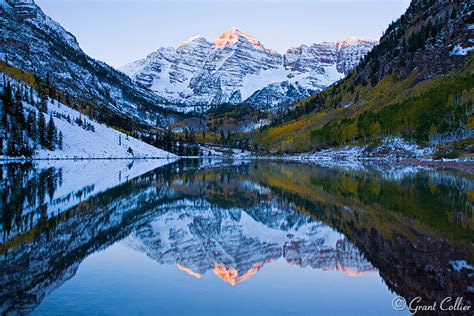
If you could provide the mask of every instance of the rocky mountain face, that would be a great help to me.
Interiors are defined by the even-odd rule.
[[[357,66],[359,62],[374,46],[377,42],[356,38],[350,38],[336,43],[330,42],[325,42],[321,44],[314,44],[310,46],[302,45],[298,47],[288,49],[284,57],[284,67],[299,72],[308,72],[323,67],[328,68],[335,65],[336,72],[345,75],[349,74],[353,68]]]
[[[257,40],[249,34],[236,28],[232,28],[221,35],[211,43],[201,36],[195,36],[182,43],[176,48],[161,48],[143,59],[124,66],[121,70],[137,81],[155,92],[170,103],[182,104],[176,108],[185,111],[195,110],[195,106],[206,106],[220,104],[237,104],[246,103],[263,108],[269,108],[284,104],[290,104],[323,89],[347,75],[371,49],[377,43],[370,41],[353,38],[341,42],[317,44],[309,46],[304,45],[290,49],[283,55],[265,47]]]
[[[0,58],[8,63],[24,71],[32,73],[43,80],[49,79],[53,85],[77,98],[137,119],[142,122],[155,124],[158,119],[165,123],[171,119],[172,115],[166,110],[159,106],[165,101],[141,86],[133,82],[130,78],[102,62],[93,59],[82,51],[75,37],[46,15],[34,3],[27,6],[15,5],[5,0],[0,0]]]
[[[370,82],[374,85],[388,75],[394,73],[403,80],[412,72],[416,70],[418,82],[446,74],[464,64],[469,53],[474,50],[474,6],[471,0],[413,0],[405,13],[396,21],[390,25],[380,40],[379,44],[367,55],[364,61],[360,63],[355,78],[355,83],[363,83]]]

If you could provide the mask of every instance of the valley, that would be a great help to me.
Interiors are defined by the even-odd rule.
[[[82,51],[74,36],[50,18],[34,3],[29,7],[36,14],[22,15],[21,8],[2,0],[1,19],[3,86],[13,82],[15,91],[25,89],[36,91],[36,99],[46,92],[48,105],[57,102],[79,111],[92,122],[105,125],[162,150],[181,156],[213,155],[214,148],[223,153],[246,151],[252,156],[304,156],[311,159],[338,159],[355,150],[358,158],[470,159],[472,154],[473,74],[471,50],[473,43],[473,7],[468,1],[429,1],[415,0],[398,20],[389,25],[379,42],[357,38],[293,47],[282,54],[266,47],[251,34],[234,27],[223,33],[211,42],[202,36],[194,36],[173,48],[160,48],[146,57],[116,70],[102,62],[92,59]],[[22,120],[19,114],[17,123],[8,118],[17,114],[5,109],[3,145],[3,156],[12,156],[7,151],[10,130]],[[51,158],[78,157],[68,149],[66,153],[42,155]],[[81,157],[104,157],[108,155],[85,154]],[[37,145],[27,134],[30,139],[29,147]]]

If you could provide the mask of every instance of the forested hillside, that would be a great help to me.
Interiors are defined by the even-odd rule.
[[[454,148],[470,151],[473,122],[474,76],[473,58],[471,52],[474,48],[474,19],[472,2],[467,0],[444,1],[436,0],[414,0],[403,16],[389,26],[376,47],[366,57],[349,77],[326,90],[301,102],[292,110],[284,113],[274,120],[270,126],[252,135],[254,144],[264,152],[281,153],[308,152],[341,145],[376,144],[389,137],[399,137],[416,142],[421,145],[438,146],[441,151],[450,151]]]
[[[115,158],[174,157],[171,153],[158,149],[164,147],[161,134],[152,139],[140,129],[123,130],[117,127],[113,128],[92,108],[79,103],[75,103],[69,94],[56,88],[49,80],[43,81],[31,74],[0,62],[0,114],[1,118],[0,133],[0,157],[22,158]],[[122,122],[123,126],[135,126],[132,119],[128,122],[125,118]],[[151,143],[146,145],[145,140]]]

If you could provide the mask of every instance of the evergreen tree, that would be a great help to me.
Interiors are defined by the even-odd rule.
[[[11,115],[14,104],[13,103],[13,98],[12,89],[10,83],[8,82],[4,89],[3,96],[2,94],[3,108],[3,115],[2,120],[5,125],[4,126],[6,125],[7,119],[6,121],[7,115]]]
[[[58,147],[58,149],[63,150],[63,136],[62,131],[59,131],[57,143]]]
[[[83,121],[81,116],[77,117],[79,118],[76,118],[75,122],[78,126],[82,126],[84,122]]]
[[[51,89],[51,84],[50,75],[51,74],[47,73],[46,78],[46,88],[48,89],[48,93],[49,93]]]
[[[57,133],[53,118],[50,115],[50,117],[47,128],[46,136],[46,140],[45,147],[51,151],[55,149],[55,145],[56,133]]]
[[[13,113],[12,113],[15,119],[19,126],[22,130],[25,128],[25,124],[24,111],[21,93],[19,88],[16,92],[14,106]]]
[[[221,130],[220,133],[220,138],[222,143],[224,144],[226,140],[225,135],[223,130]]]
[[[163,145],[164,149],[168,151],[173,152],[173,134],[170,128],[168,128],[163,138]]]
[[[29,136],[32,140],[37,140],[37,130],[36,125],[37,127],[36,119],[36,115],[35,111],[30,111],[28,114],[26,124],[27,131]]]
[[[43,113],[46,113],[48,108],[47,107],[47,101],[48,97],[44,95],[41,98],[39,106],[39,111]]]
[[[30,86],[29,91],[29,98],[28,103],[32,105],[33,106],[35,106],[35,103],[33,94],[33,90]]]
[[[12,125],[8,142],[7,151],[8,156],[14,156],[18,157],[21,156],[32,157],[33,152],[29,146],[27,139],[24,136],[24,132],[19,126],[17,122],[12,122]]]
[[[39,113],[38,120],[38,126],[37,130],[38,136],[38,141],[40,145],[45,147],[46,131],[46,121],[43,113]]]
[[[22,137],[20,129],[16,122],[12,121],[14,122],[11,122],[10,132],[8,144],[8,155],[11,156],[20,156],[20,149],[21,147]]]
[[[191,130],[190,135],[190,141],[192,144],[196,144],[196,135],[194,131],[195,130]]]

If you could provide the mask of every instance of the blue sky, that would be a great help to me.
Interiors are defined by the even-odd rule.
[[[45,12],[76,36],[83,50],[93,57],[104,61],[116,67],[141,58],[163,46],[176,46],[181,42],[194,35],[201,34],[211,41],[231,27],[237,27],[251,34],[266,46],[282,53],[289,47],[324,41],[336,41],[352,36],[378,39],[389,23],[399,17],[409,5],[409,0],[238,0],[115,0],[35,0]]]

